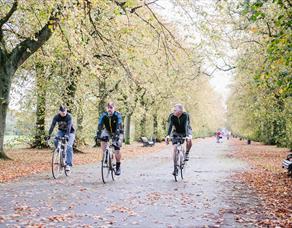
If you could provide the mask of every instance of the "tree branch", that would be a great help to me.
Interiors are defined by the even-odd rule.
[[[16,69],[25,62],[26,59],[28,58],[35,52],[50,38],[58,23],[59,19],[58,20],[59,10],[55,10],[51,15],[47,23],[40,31],[36,33],[34,39],[28,38],[23,41],[16,46],[12,51],[10,55],[10,64]]]
[[[15,0],[10,10],[7,14],[6,16],[1,19],[0,20],[0,29],[1,29],[3,25],[7,22],[16,10],[17,10],[18,2],[19,1]]]

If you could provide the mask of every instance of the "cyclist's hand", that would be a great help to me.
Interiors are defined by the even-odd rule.
[[[100,136],[96,135],[94,138],[95,143],[98,143],[100,140]]]
[[[116,133],[113,137],[113,138],[115,141],[119,141],[120,137],[120,135]]]
[[[192,135],[188,135],[186,138],[187,142],[188,141],[192,140]]]
[[[50,136],[46,136],[44,137],[45,141],[49,141],[50,140]]]
[[[165,140],[166,144],[169,144],[170,136],[168,136],[170,135],[166,136]]]
[[[118,129],[115,131],[115,135],[120,135],[120,129]]]
[[[101,138],[101,131],[97,131],[96,134],[95,139],[100,140]]]
[[[69,141],[69,137],[70,136],[66,135],[64,136],[66,141],[68,142]]]

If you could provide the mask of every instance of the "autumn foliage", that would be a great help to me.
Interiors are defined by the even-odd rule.
[[[291,190],[292,186],[292,178],[288,177],[287,173],[281,166],[282,160],[288,155],[288,149],[278,148],[274,146],[268,146],[252,142],[252,145],[247,145],[245,141],[233,140],[231,144],[234,149],[231,155],[244,160],[247,161],[251,168],[247,171],[236,175],[235,178],[239,179],[246,183],[254,189],[255,189],[258,195],[263,202],[264,207],[263,210],[266,215],[266,219],[259,218],[257,222],[259,226],[267,226],[276,227],[274,226],[288,227],[292,227],[292,203],[291,205],[292,194]]]

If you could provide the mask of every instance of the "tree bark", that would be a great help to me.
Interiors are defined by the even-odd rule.
[[[77,130],[75,130],[79,133],[76,136],[76,143],[78,146],[83,145],[87,144],[86,143],[84,137],[80,136],[82,135],[83,127],[84,114],[83,110],[79,110],[77,114]]]
[[[156,112],[154,115],[153,113],[153,136],[155,139],[156,140],[158,136],[158,116]]]
[[[130,144],[130,135],[131,131],[130,133],[131,119],[131,115],[133,114],[129,114],[126,116],[126,120],[125,135],[125,144]]]
[[[37,63],[36,66],[36,79],[37,95],[37,99],[36,120],[36,131],[34,139],[34,142],[32,146],[34,148],[46,148],[48,147],[44,139],[46,135],[45,128],[46,105],[46,95],[47,91],[46,82],[46,75],[45,77],[44,67],[41,63]]]
[[[142,116],[142,118],[140,124],[141,128],[140,129],[140,138],[143,137],[147,136],[146,135],[146,125],[147,117],[146,115],[147,111],[145,110]]]
[[[8,159],[8,156],[5,154],[4,149],[4,136],[6,124],[6,118],[9,101],[9,95],[11,83],[11,79],[10,74],[13,72],[6,71],[1,63],[0,68],[0,115],[0,158],[3,159]]]

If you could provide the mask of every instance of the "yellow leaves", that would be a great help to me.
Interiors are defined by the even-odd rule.
[[[259,32],[258,31],[258,30],[254,25],[251,29],[250,27],[250,31],[253,33]]]
[[[50,24],[49,23],[48,27],[53,33],[53,28],[54,26]]]

